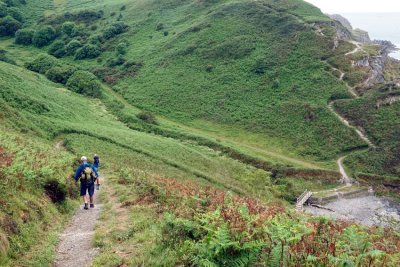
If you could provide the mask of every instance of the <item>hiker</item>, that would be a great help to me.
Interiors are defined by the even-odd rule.
[[[81,180],[80,191],[80,195],[82,196],[84,204],[84,209],[87,210],[88,208],[88,204],[86,194],[89,193],[90,201],[90,208],[94,208],[93,196],[94,194],[94,186],[96,179],[97,181],[98,175],[97,170],[90,164],[87,161],[87,157],[83,156],[82,155],[81,160],[82,164],[78,167],[76,172],[74,178],[76,182],[80,179]]]
[[[100,165],[100,159],[98,155],[96,154],[94,154],[93,162],[94,160],[93,166],[95,169],[98,174],[98,170]],[[100,177],[98,177],[96,181],[96,189],[99,190],[100,188]]]

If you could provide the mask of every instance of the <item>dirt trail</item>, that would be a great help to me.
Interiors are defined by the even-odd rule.
[[[339,170],[342,176],[343,182],[348,186],[352,184],[350,177],[348,176],[343,165],[343,161],[345,158],[346,157],[342,157],[337,160],[338,167],[339,165]]]
[[[353,41],[350,42],[355,45],[356,45],[356,48],[352,51],[345,54],[346,56],[349,55],[354,54],[358,52],[363,50],[360,43]]]
[[[96,223],[99,217],[102,206],[96,196],[98,192],[96,190],[94,199],[95,207],[85,211],[82,206],[77,211],[61,235],[59,243],[56,249],[56,260],[54,264],[55,267],[90,266],[93,259],[97,254],[98,250],[92,246],[92,240]]]

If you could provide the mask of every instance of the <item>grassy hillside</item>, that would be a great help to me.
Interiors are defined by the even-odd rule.
[[[307,23],[314,21],[330,21],[319,10],[302,1],[216,1],[212,2],[202,1],[138,1],[120,2],[94,1],[86,4],[72,1],[58,2],[38,1],[40,6],[53,5],[54,11],[50,13],[50,8],[40,12],[32,8],[32,16],[44,15],[36,29],[48,25],[53,26],[59,36],[56,41],[60,40],[66,44],[75,39],[84,44],[92,44],[100,49],[101,53],[97,59],[75,61],[70,55],[63,56],[63,60],[91,71],[110,84],[119,93],[133,105],[205,131],[205,122],[220,130],[220,135],[225,137],[234,135],[236,131],[245,132],[259,143],[266,143],[265,150],[274,151],[280,150],[294,157],[305,157],[309,160],[332,160],[338,153],[363,144],[351,131],[343,126],[327,109],[326,104],[333,95],[346,94],[346,87],[335,78],[321,59],[331,56],[331,38],[318,36]],[[7,50],[18,60],[28,60],[35,48],[30,47],[28,51],[21,47],[7,46]],[[62,24],[67,20],[72,20],[77,25],[78,37],[62,36]],[[127,31],[105,40],[104,29],[111,29],[115,23],[125,23]],[[86,10],[101,12],[101,18],[88,18],[76,16],[66,19],[64,12],[82,12]],[[124,52],[118,55],[114,50],[121,44],[125,44]],[[240,142],[253,143],[250,138],[241,138]]]
[[[373,91],[365,95],[363,98],[351,101],[338,101],[336,106],[339,111],[356,125],[364,128],[366,132],[379,147],[376,150],[370,151],[366,154],[354,156],[352,166],[353,170],[358,170],[366,173],[387,174],[398,177],[400,174],[400,161],[399,157],[400,141],[399,137],[400,131],[399,124],[400,107],[399,102],[394,102],[393,104],[385,103],[385,99],[392,97],[396,97],[399,93],[388,88],[391,86],[383,86],[377,91]]]
[[[354,173],[369,175],[388,171],[385,164],[392,162],[390,172],[397,176],[397,104],[373,109],[374,102],[385,94],[372,93],[364,98],[351,100],[345,83],[332,73],[331,64],[341,69],[350,61],[342,55],[353,48],[350,44],[343,44],[333,52],[331,21],[316,8],[303,1],[163,0],[120,0],[66,1],[34,0],[17,6],[24,12],[25,26],[11,38],[0,38],[0,104],[0,266],[49,266],[53,261],[57,235],[77,205],[77,185],[72,182],[71,176],[81,155],[101,154],[106,180],[101,195],[104,207],[93,243],[101,251],[93,266],[306,266],[345,266],[349,265],[396,266],[400,260],[399,235],[390,229],[371,228],[294,213],[289,207],[305,189],[319,191],[336,187],[340,178],[335,162],[338,156],[365,146],[355,132],[343,124],[328,108],[327,104],[336,98],[335,108],[356,124],[365,127],[368,135],[379,144],[379,150],[358,151],[347,159]],[[312,28],[314,22],[327,26],[319,33]]]

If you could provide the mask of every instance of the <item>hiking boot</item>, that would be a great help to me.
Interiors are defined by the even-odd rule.
[[[90,204],[90,208],[94,208],[94,204]]]
[[[88,203],[85,203],[84,205],[84,209],[86,210],[90,209],[88,207]]]

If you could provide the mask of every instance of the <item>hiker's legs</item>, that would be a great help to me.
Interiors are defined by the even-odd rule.
[[[87,182],[81,181],[80,192],[81,198],[82,196],[83,203],[87,203],[87,201],[86,194],[88,189],[88,185]]]
[[[88,184],[88,191],[90,198],[90,204],[93,204],[94,198],[93,199],[94,194],[95,184],[93,181],[92,183]]]

